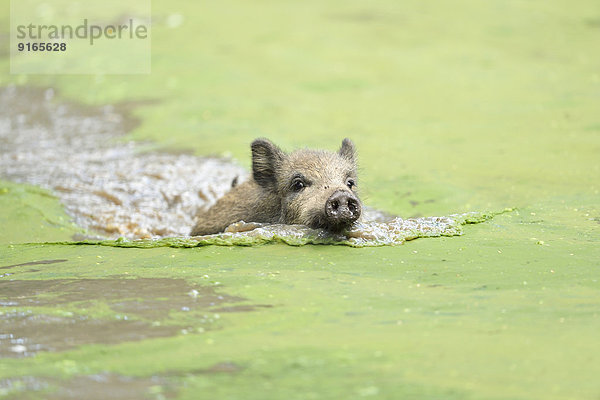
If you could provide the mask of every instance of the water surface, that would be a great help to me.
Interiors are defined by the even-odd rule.
[[[274,399],[355,398],[412,399],[598,399],[600,388],[600,17],[597,1],[552,0],[544,3],[458,0],[446,3],[388,0],[366,5],[364,2],[153,2],[153,73],[145,76],[9,76],[8,42],[0,40],[0,85],[43,88],[31,104],[46,104],[46,90],[52,88],[49,104],[39,114],[62,108],[70,121],[83,121],[78,114],[92,120],[89,132],[109,139],[98,148],[98,155],[117,145],[133,158],[119,161],[126,169],[145,157],[168,153],[168,161],[193,156],[238,162],[239,171],[248,171],[250,141],[267,136],[287,150],[303,147],[334,149],[345,136],[357,144],[360,165],[360,191],[366,205],[409,219],[518,207],[483,223],[462,226],[465,235],[412,241],[397,247],[291,246],[269,242],[262,246],[202,246],[193,248],[45,245],[44,242],[73,242],[73,237],[90,238],[85,216],[74,225],[68,203],[47,178],[33,184],[0,182],[0,280],[22,289],[31,281],[42,288],[54,279],[64,284],[33,298],[57,303],[2,306],[2,321],[113,321],[120,301],[132,308],[139,291],[139,303],[166,305],[158,318],[165,324],[148,328],[155,321],[131,311],[131,318],[151,337],[109,343],[79,343],[57,351],[41,349],[32,355],[4,357],[0,363],[0,395],[13,398],[60,397],[73,388],[121,390],[127,381],[141,397]],[[80,281],[114,285],[118,297],[59,302]],[[247,300],[183,311],[191,297],[175,289],[190,284],[202,299],[205,286],[218,294]],[[149,176],[135,185],[151,196],[137,203],[167,209],[166,199],[143,184],[162,180]],[[129,186],[109,188],[109,196],[90,195],[103,209],[120,209],[116,202]],[[156,298],[132,282],[178,282],[170,296],[156,288]],[[104,117],[115,127],[131,119],[139,121],[128,135],[121,129],[100,133],[93,124]],[[140,222],[161,220],[149,212],[130,230],[149,238],[163,234]],[[26,154],[22,165],[48,175]],[[9,28],[8,12],[0,13],[0,32]],[[182,198],[182,204],[200,204],[199,196]],[[96,235],[117,238],[118,230]],[[99,168],[88,167],[110,183]],[[12,294],[0,301],[18,302]]]

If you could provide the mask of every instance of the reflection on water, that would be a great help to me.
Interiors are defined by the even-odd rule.
[[[9,87],[0,90],[0,178],[38,185],[53,190],[63,203],[67,211],[81,227],[100,233],[104,238],[124,238],[116,241],[88,241],[88,243],[127,247],[149,247],[164,246],[191,247],[201,245],[250,245],[278,241],[293,245],[314,244],[344,244],[357,247],[399,244],[418,237],[449,236],[462,234],[461,225],[485,220],[492,215],[473,213],[453,216],[409,219],[394,218],[366,207],[362,222],[345,235],[336,235],[302,226],[252,224],[240,223],[232,225],[225,233],[194,238],[186,237],[194,224],[194,217],[198,209],[209,206],[230,189],[233,179],[246,180],[247,172],[231,161],[218,158],[202,158],[189,155],[152,152],[144,154],[140,145],[132,142],[124,143],[117,140],[135,125],[136,121],[129,117],[125,107],[86,107],[70,103],[56,103],[52,89],[42,90],[33,88]],[[149,241],[131,239],[159,239]]]

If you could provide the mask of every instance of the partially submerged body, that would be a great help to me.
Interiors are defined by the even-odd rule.
[[[298,150],[287,155],[267,139],[257,139],[252,144],[252,177],[246,182],[235,186],[210,209],[199,212],[196,224],[191,232],[192,236],[204,235],[222,232],[231,224],[240,221],[266,223],[299,224],[315,228],[320,228],[333,232],[341,232],[351,227],[360,217],[362,207],[356,191],[357,176],[354,145],[346,138],[337,153],[319,150]]]

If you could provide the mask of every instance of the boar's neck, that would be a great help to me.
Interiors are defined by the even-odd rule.
[[[208,210],[199,212],[197,216],[198,221],[192,231],[192,235],[199,235],[216,233],[224,231],[227,226],[238,221],[268,223],[275,223],[279,222],[281,213],[281,203],[279,197],[276,193],[266,190],[259,185],[252,179],[233,188],[215,204]]]
[[[239,192],[235,196],[238,203],[237,209],[239,213],[238,215],[239,219],[249,222],[276,223],[279,222],[281,211],[281,202],[279,196],[274,192],[266,189],[260,186],[252,179],[239,186]]]

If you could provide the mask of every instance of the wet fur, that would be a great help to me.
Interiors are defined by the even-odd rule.
[[[211,234],[224,231],[227,226],[238,221],[270,223],[299,224],[336,231],[344,230],[348,226],[337,226],[329,224],[324,211],[326,201],[335,191],[347,191],[357,198],[356,186],[348,188],[348,179],[357,182],[354,144],[346,138],[338,152],[305,149],[286,154],[267,139],[257,139],[252,143],[253,177],[248,181],[235,186],[211,208],[198,214],[197,223],[191,232],[192,236]],[[301,191],[294,191],[293,180],[302,175],[307,184]]]

